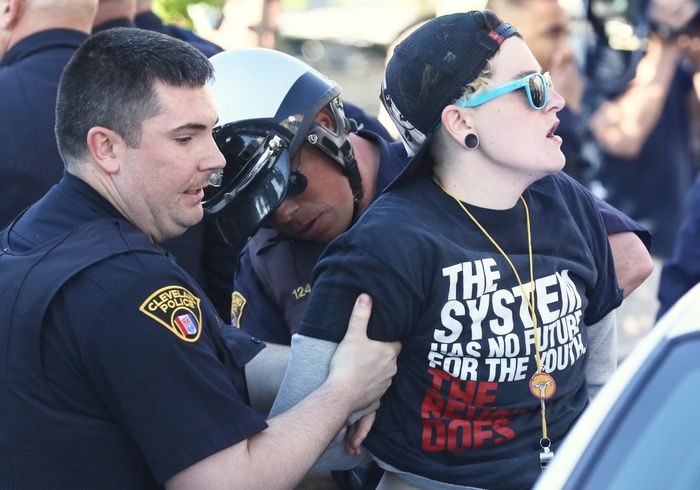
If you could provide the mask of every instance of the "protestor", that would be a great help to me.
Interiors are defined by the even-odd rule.
[[[89,34],[97,6],[97,0],[6,0],[0,3],[0,196],[0,230],[20,212],[40,198],[50,187],[60,180],[63,168],[54,137],[56,91],[61,72],[73,53]]]
[[[357,291],[370,291],[377,299],[368,330],[373,339],[403,342],[398,373],[383,400],[365,445],[387,473],[378,488],[530,488],[594,392],[616,366],[614,310],[622,300],[601,215],[592,194],[560,171],[564,164],[556,114],[565,103],[514,28],[486,10],[442,16],[423,25],[398,45],[385,73],[381,98],[414,156],[404,171],[349,230],[330,244],[314,270],[314,284],[299,333],[292,338],[292,360],[272,412],[281,413],[325,379],[327,362],[342,334]],[[320,462],[319,467],[344,464],[330,458]]]
[[[326,244],[348,229],[388,183],[397,176],[408,158],[403,145],[399,142],[388,144],[383,137],[364,128],[355,133],[339,107],[340,87],[302,62],[279,52],[261,49],[224,52],[211,59],[217,71],[212,91],[221,116],[218,130],[220,140],[231,137],[222,149],[227,159],[227,179],[241,178],[250,174],[253,184],[234,198],[229,206],[234,215],[233,221],[225,231],[231,241],[240,242],[263,220],[264,226],[245,245],[237,265],[232,302],[232,321],[245,331],[266,341],[288,345],[298,328],[311,288],[311,271]],[[647,276],[639,275],[650,269],[641,266],[651,261],[645,247],[635,232],[648,241],[648,233],[624,215],[599,201],[608,233],[629,243],[613,249],[616,265],[620,266],[619,283],[628,294]],[[271,134],[284,134],[292,130],[296,143],[286,149],[295,184],[285,192],[286,178],[275,186],[271,182],[285,172],[274,162],[260,166],[255,149]],[[284,125],[292,115],[303,121],[289,130]],[[254,211],[254,217],[236,212],[237,204]],[[268,187],[276,190],[271,195],[266,194]],[[223,219],[226,212],[216,215]]]
[[[195,282],[156,244],[201,221],[203,191],[213,173],[225,165],[210,132],[218,117],[206,85],[212,75],[212,65],[199,51],[172,37],[139,29],[112,29],[92,36],[76,52],[63,73],[58,90],[55,137],[67,170],[59,183],[0,234],[0,326],[3,373],[0,379],[4,423],[0,429],[0,487],[4,489],[87,488],[289,488],[304,475],[352,411],[371,405],[388,388],[399,346],[368,340],[364,334],[369,313],[369,298],[361,296],[347,336],[333,361],[328,383],[286,415],[267,420],[246,405],[249,390],[256,389],[244,378],[244,366],[264,345],[229,325],[223,328],[214,308]],[[349,449],[358,451],[357,442],[351,439]],[[346,389],[361,384],[364,390]]]

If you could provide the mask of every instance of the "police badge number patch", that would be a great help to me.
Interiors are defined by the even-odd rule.
[[[138,310],[165,327],[181,339],[187,342],[195,342],[199,339],[201,332],[202,315],[200,305],[201,300],[187,289],[180,286],[171,285],[157,290],[145,300]]]
[[[240,328],[241,319],[245,305],[247,301],[245,297],[237,291],[232,292],[231,311],[231,322],[233,326]]]

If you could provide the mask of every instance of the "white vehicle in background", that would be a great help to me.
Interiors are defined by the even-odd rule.
[[[637,346],[583,414],[557,452],[553,461],[536,484],[535,489],[636,489],[700,489],[700,284],[684,296]]]

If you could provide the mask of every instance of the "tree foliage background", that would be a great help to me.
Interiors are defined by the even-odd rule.
[[[221,11],[225,3],[225,0],[154,0],[152,4],[153,10],[162,18],[167,22],[182,25],[189,28],[193,27],[192,20],[188,14],[187,7],[193,4],[205,4],[217,10]]]

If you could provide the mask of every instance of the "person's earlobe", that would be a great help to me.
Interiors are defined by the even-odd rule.
[[[103,171],[108,174],[114,174],[119,171],[121,160],[120,156],[124,145],[124,141],[118,134],[111,130],[100,126],[89,129],[87,137],[87,146],[92,158]]]
[[[18,21],[22,0],[2,0],[0,3],[0,28],[8,30],[14,27]]]
[[[459,145],[468,149],[475,149],[478,145],[478,137],[474,128],[470,117],[466,110],[455,105],[448,105],[443,110],[441,116],[441,123],[443,127]]]

